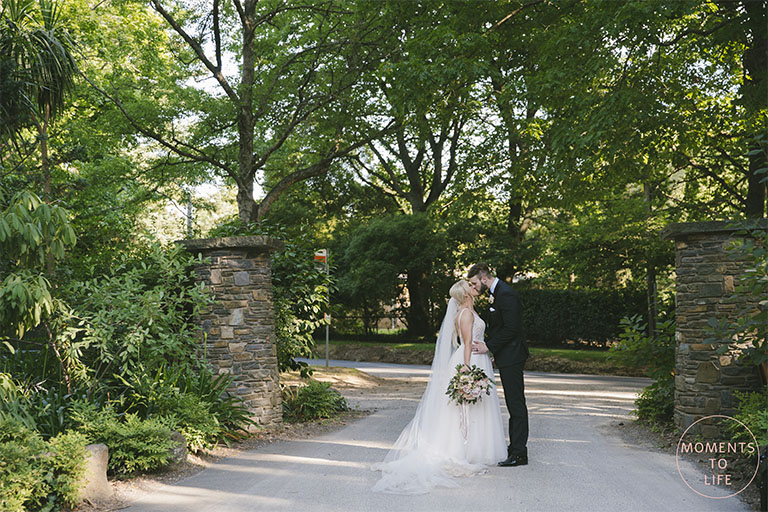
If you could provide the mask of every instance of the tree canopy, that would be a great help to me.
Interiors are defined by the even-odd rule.
[[[230,200],[244,225],[254,221],[333,252],[339,280],[335,298],[354,312],[361,306],[371,313],[392,304],[393,294],[406,293],[410,310],[402,315],[413,333],[430,333],[445,295],[444,284],[472,262],[485,259],[504,277],[547,288],[627,288],[647,292],[650,304],[671,263],[671,248],[657,234],[669,222],[766,216],[768,91],[764,0],[723,0],[558,2],[526,1],[218,0],[205,4],[156,0],[115,2],[4,0],[2,6],[0,81],[0,185],[7,206],[13,192],[24,188],[67,208],[78,243],[70,257],[75,278],[107,270],[144,230],[182,238],[190,230],[204,237],[201,211]],[[45,60],[30,50],[34,42],[47,50]]]

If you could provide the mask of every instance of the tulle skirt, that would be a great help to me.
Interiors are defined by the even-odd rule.
[[[505,459],[507,455],[507,449],[499,400],[496,385],[492,384],[490,395],[483,395],[481,399],[474,404],[459,406],[452,403],[448,405],[454,410],[460,424],[463,407],[466,420],[466,440],[459,427],[458,439],[453,439],[447,448],[453,457],[475,464],[494,465],[498,462]],[[479,367],[493,380],[494,374],[490,357],[486,354],[472,354],[470,363]],[[461,346],[451,357],[451,369],[463,363],[463,350]]]
[[[446,376],[439,382],[431,381],[413,419],[402,432],[384,462],[373,466],[372,470],[380,470],[383,477],[373,486],[373,491],[401,494],[425,494],[436,486],[458,487],[455,477],[467,476],[484,472],[488,465],[494,465],[506,457],[506,444],[499,401],[496,386],[492,384],[491,395],[484,395],[477,403],[461,406],[453,403],[445,393],[451,376]],[[484,370],[489,377],[493,378],[493,368],[488,354],[473,354],[470,362]],[[463,348],[459,347],[450,358],[451,370],[463,362]]]

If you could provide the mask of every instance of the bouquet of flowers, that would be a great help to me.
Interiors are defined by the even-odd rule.
[[[456,373],[450,381],[446,393],[451,399],[459,405],[476,403],[481,398],[483,394],[490,395],[490,379],[483,370],[475,365],[468,367],[462,364],[456,365]]]

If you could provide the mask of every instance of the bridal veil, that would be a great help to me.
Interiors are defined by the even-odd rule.
[[[382,471],[382,478],[373,486],[373,491],[401,494],[422,494],[428,492],[435,486],[458,487],[452,476],[462,476],[483,471],[484,465],[470,464],[447,448],[463,445],[455,439],[460,436],[458,407],[450,403],[446,390],[455,369],[450,367],[450,357],[459,346],[455,324],[459,303],[451,298],[437,338],[430,379],[412,420],[404,429],[382,463],[374,465],[371,469]]]

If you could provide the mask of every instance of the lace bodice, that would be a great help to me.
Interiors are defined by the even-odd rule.
[[[481,341],[484,340],[484,332],[486,325],[480,316],[473,310],[474,320],[472,331],[472,336],[473,340],[477,340]],[[459,340],[462,344],[464,341],[460,331],[459,332]],[[463,309],[460,313],[460,315],[465,314],[466,309]]]

